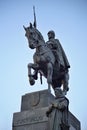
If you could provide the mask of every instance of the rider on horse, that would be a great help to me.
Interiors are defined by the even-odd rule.
[[[68,72],[68,68],[70,68],[70,65],[67,58],[65,53],[58,39],[55,39],[55,32],[52,30],[48,32],[48,41],[46,42],[48,46],[52,51],[54,55],[56,60],[55,61],[61,73],[64,72],[65,72],[64,81],[63,82],[63,86],[66,91],[68,91],[69,87],[68,86],[69,75]]]

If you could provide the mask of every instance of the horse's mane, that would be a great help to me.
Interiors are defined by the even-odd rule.
[[[39,40],[40,40],[44,41],[45,44],[45,41],[41,33],[37,30],[39,29],[34,28],[35,32],[38,34]]]

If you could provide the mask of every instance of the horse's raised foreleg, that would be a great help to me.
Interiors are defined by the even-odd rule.
[[[50,92],[50,86],[52,83],[52,77],[53,71],[53,67],[52,63],[49,62],[47,65],[47,78],[48,88]]]
[[[37,80],[38,67],[38,65],[37,64],[29,63],[28,66],[28,74],[30,85],[34,85],[35,83],[36,78]],[[32,73],[31,73],[31,69],[35,70],[33,75]]]

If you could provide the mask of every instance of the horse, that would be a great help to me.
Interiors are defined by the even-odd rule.
[[[58,63],[54,62],[56,61],[56,57],[54,55],[52,51],[47,45],[45,42],[45,41],[42,35],[39,30],[35,28],[32,24],[31,22],[29,27],[27,27],[23,26],[25,31],[25,36],[26,36],[28,40],[28,44],[30,49],[36,49],[36,50],[33,56],[34,63],[29,63],[28,66],[28,73],[29,81],[30,85],[34,85],[35,84],[35,80],[37,80],[38,79],[37,74],[40,73],[40,75],[45,77],[47,79],[48,87],[48,88],[50,92],[50,87],[51,85],[54,90],[56,89],[54,88],[60,87],[60,89],[63,84],[63,90],[63,91],[67,91],[64,87],[65,85],[64,84],[66,84],[65,80],[64,76],[65,78],[65,71],[62,71],[61,73],[59,66],[58,68]],[[34,70],[34,74],[31,73],[32,68]]]

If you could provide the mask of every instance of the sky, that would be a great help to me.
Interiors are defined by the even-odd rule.
[[[14,0],[16,1],[10,0],[0,0],[0,75],[1,73],[0,80],[1,91],[0,98],[0,130],[12,130],[12,127],[13,113],[18,112],[20,112],[21,104],[21,97],[27,93],[29,93],[42,90],[47,89],[47,85],[46,80],[47,79],[43,78],[43,85],[40,84],[40,80],[36,81],[35,86],[29,86],[27,64],[33,62],[32,57],[34,53],[34,50],[29,49],[27,40],[25,36],[25,32],[22,25],[29,26],[29,22],[33,22],[33,4],[35,7],[36,11],[37,23],[37,27],[38,29],[42,34],[46,42],[48,40],[47,36],[47,32],[50,30],[54,30],[57,38],[59,39],[64,49],[70,63],[71,67],[69,71],[70,78],[69,81],[69,87],[70,89],[66,96],[69,100],[69,109],[77,118],[81,123],[81,129],[83,130],[87,130],[87,81],[87,57],[86,59],[87,53],[87,1],[85,0],[21,0]]]

